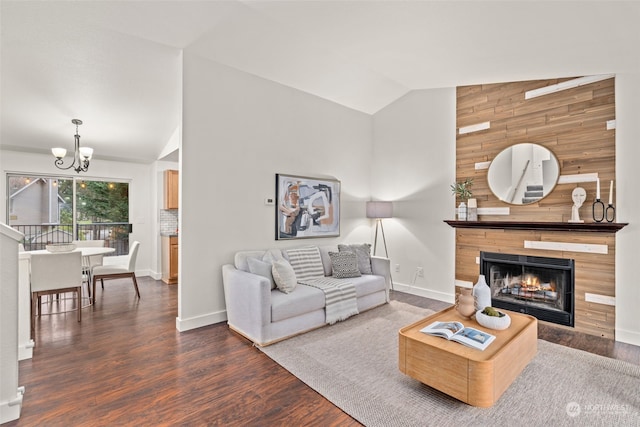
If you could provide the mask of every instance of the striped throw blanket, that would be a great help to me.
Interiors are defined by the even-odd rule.
[[[330,325],[348,318],[358,313],[355,288],[352,283],[328,277],[318,277],[301,280],[297,280],[299,284],[310,286],[320,289],[324,292],[326,301],[325,305],[326,319],[326,323]]]

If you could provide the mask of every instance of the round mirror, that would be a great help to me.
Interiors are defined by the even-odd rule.
[[[529,143],[524,143],[511,146],[500,152],[491,162],[488,172],[488,184],[491,190],[500,200],[510,204],[523,205],[534,203],[545,197],[552,191],[556,184],[559,176],[559,162],[553,153],[541,145]]]

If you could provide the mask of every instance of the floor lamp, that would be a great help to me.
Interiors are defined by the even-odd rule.
[[[385,218],[393,218],[393,207],[392,202],[384,201],[370,201],[366,203],[366,214],[367,218],[376,219],[376,225],[373,254],[375,257],[377,248],[378,234],[378,229],[380,229],[382,235],[386,257],[389,258],[388,253],[382,220]],[[391,289],[393,289],[393,281],[391,277],[391,273],[390,271]]]

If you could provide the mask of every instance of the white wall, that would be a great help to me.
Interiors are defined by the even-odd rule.
[[[373,198],[379,200],[390,200],[394,202],[394,219],[383,219],[393,271],[397,264],[401,271],[392,273],[395,289],[450,302],[454,300],[454,277],[455,231],[442,220],[454,218],[455,204],[450,188],[455,179],[455,166],[456,94],[455,87],[411,92],[374,115],[374,158],[372,166],[372,184]],[[417,277],[416,267],[424,267],[425,277]],[[382,242],[379,237],[378,250],[379,255]]]
[[[640,242],[640,198],[638,194],[638,183],[640,183],[640,170],[638,163],[640,156],[640,122],[637,115],[640,110],[640,68],[632,72],[616,73],[616,169],[615,194],[617,222],[626,222],[630,224],[616,234],[616,340],[640,346],[640,318],[639,314],[640,300],[640,277],[638,265],[638,242]]]
[[[80,175],[88,179],[95,178],[99,179],[110,178],[130,181],[129,192],[130,203],[129,208],[130,222],[133,226],[133,232],[130,236],[131,241],[139,240],[141,245],[136,264],[137,275],[149,275],[154,276],[158,274],[158,261],[153,254],[157,249],[157,216],[158,216],[156,195],[154,191],[148,191],[156,186],[152,172],[153,166],[140,164],[109,161],[94,159],[91,164],[88,172]],[[6,222],[6,190],[6,174],[10,172],[29,174],[46,174],[60,176],[75,176],[75,172],[61,171],[53,165],[53,155],[26,153],[3,150],[0,153],[0,167],[3,185],[0,186],[0,209],[2,221]]]
[[[370,193],[369,173],[372,156],[372,120],[369,116],[288,87],[222,66],[184,51],[183,132],[181,155],[181,198],[179,303],[178,330],[186,330],[226,319],[221,269],[223,264],[233,262],[233,254],[239,250],[314,244],[370,241],[371,225],[365,217],[365,201]],[[334,239],[306,239],[299,241],[275,241],[275,207],[264,205],[264,197],[275,197],[275,173],[320,177],[335,177],[342,182],[341,237]]]

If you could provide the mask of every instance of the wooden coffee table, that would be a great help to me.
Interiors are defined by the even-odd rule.
[[[474,319],[466,319],[459,315],[455,308],[451,307],[403,328],[399,332],[399,367],[401,372],[425,384],[473,406],[489,407],[494,404],[537,353],[537,319],[531,316],[500,309],[511,316],[511,326],[502,332],[481,327]],[[435,321],[459,321],[465,325],[493,334],[497,338],[483,351],[471,348],[456,342],[424,334],[419,330]]]

